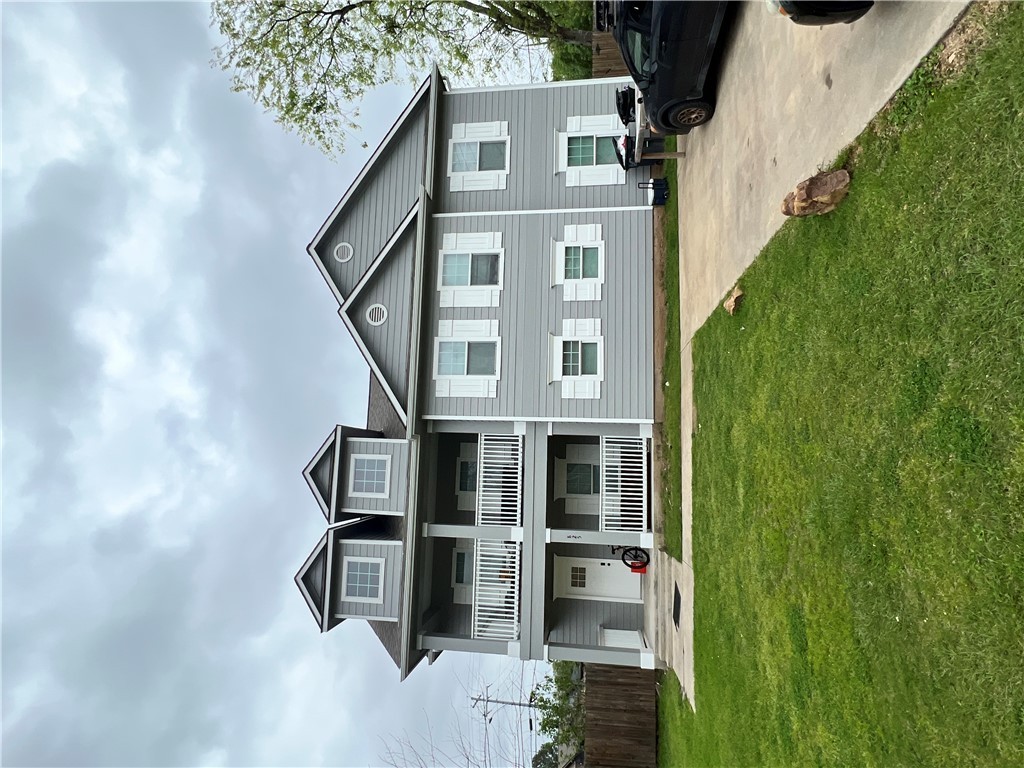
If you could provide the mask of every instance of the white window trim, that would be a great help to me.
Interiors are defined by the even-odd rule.
[[[550,335],[549,362],[550,369],[549,381],[561,383],[561,395],[563,399],[599,399],[601,395],[601,384],[604,379],[604,339],[601,333],[601,321],[597,319],[585,319],[581,320],[563,319],[563,333],[559,335]],[[567,341],[579,341],[583,343],[596,343],[598,355],[597,362],[598,374],[583,374],[576,376],[567,376],[562,374],[562,364],[563,344]],[[587,386],[579,388],[575,386],[576,382],[590,382]],[[584,324],[582,330],[579,324]]]
[[[613,113],[605,115],[569,116],[566,122],[566,131],[555,131],[555,174],[565,174],[566,187],[613,185],[623,184],[627,181],[625,171],[618,163],[612,164],[568,167],[568,137],[591,136],[595,138],[606,137],[619,138],[626,132],[617,115]],[[588,169],[605,169],[605,174],[585,174],[580,172]],[[614,174],[608,169],[615,169]]]
[[[587,465],[592,467],[591,473],[595,467],[600,475],[600,463],[589,459],[575,459],[573,460],[565,459],[566,487],[565,495],[560,498],[599,499],[601,495],[600,487],[598,491],[585,494],[573,493],[568,490],[568,465],[572,464]],[[592,486],[593,488],[593,481],[591,478]]]
[[[391,456],[386,454],[351,454],[349,458],[348,471],[348,496],[352,498],[380,498],[384,499],[389,498],[391,460]],[[383,460],[385,463],[385,487],[388,489],[383,494],[364,492],[354,492],[355,472],[355,463],[357,459],[364,459]]]
[[[501,356],[501,338],[497,336],[491,337],[439,337],[435,337],[434,356],[434,379],[438,381],[451,380],[463,381],[486,380],[500,380]],[[492,375],[476,374],[438,374],[439,360],[439,347],[441,342],[468,343],[485,343],[492,342],[496,344],[495,368],[496,373]],[[468,366],[468,353],[467,355],[467,368]]]
[[[447,169],[450,192],[502,190],[507,189],[507,179],[511,166],[511,143],[509,133],[509,124],[506,120],[477,123],[459,123],[453,124],[450,138],[448,142],[448,158]],[[459,172],[453,171],[454,147],[455,143],[478,142],[483,141],[503,141],[505,145],[505,170]]]
[[[442,248],[439,252],[437,272],[437,289],[440,295],[440,307],[498,307],[500,303],[500,296],[504,286],[504,272],[505,250],[502,246],[502,232],[478,232],[476,233],[448,233],[443,236]],[[448,286],[443,284],[443,269],[445,257],[452,254],[498,254],[498,281],[496,285],[486,285]]]
[[[563,285],[563,301],[593,301],[602,299],[602,287],[605,281],[605,244],[602,238],[602,227],[599,223],[589,225],[565,225],[562,241],[553,241],[552,256],[552,286]],[[598,278],[566,279],[565,274],[565,261],[567,247],[593,247],[598,249]]]
[[[371,603],[380,604],[384,602],[385,559],[380,558],[353,556],[344,556],[342,566],[342,577],[341,598],[343,602]],[[359,597],[349,596],[347,592],[348,564],[351,562],[363,562],[376,563],[379,568],[379,575],[378,594],[377,598]]]

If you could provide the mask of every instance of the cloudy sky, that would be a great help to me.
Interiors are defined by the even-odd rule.
[[[228,86],[227,75],[208,66],[213,39],[203,4],[4,5],[2,11],[2,375],[3,764],[8,765],[379,765],[382,739],[426,733],[425,713],[439,742],[453,717],[475,728],[463,690],[490,682],[492,695],[528,684],[543,669],[449,653],[399,686],[397,670],[366,625],[352,621],[321,637],[291,578],[323,531],[323,520],[300,472],[335,423],[364,424],[368,371],[336,314],[336,303],[303,249],[368,156],[360,142],[374,146],[415,90],[411,84],[378,88],[363,105],[363,134],[337,164],[301,143]]]

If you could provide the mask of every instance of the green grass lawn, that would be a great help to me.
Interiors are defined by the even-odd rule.
[[[993,42],[960,77],[898,112],[898,130],[862,136],[850,196],[833,215],[786,223],[741,281],[747,300],[734,318],[718,309],[693,340],[698,426],[694,443],[694,536],[697,714],[679,701],[670,676],[664,681],[659,718],[660,763],[665,766],[846,765],[1024,765],[1024,6],[1015,6],[1000,23]]]

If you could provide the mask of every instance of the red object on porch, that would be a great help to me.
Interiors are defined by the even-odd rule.
[[[647,570],[647,565],[642,563],[636,562],[630,563],[631,572],[641,574],[645,574]]]

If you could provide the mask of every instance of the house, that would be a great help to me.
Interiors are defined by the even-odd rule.
[[[352,619],[367,620],[405,677],[422,659],[453,651],[651,667],[655,656],[644,633],[644,576],[623,565],[612,546],[653,546],[650,510],[650,441],[654,417],[652,211],[637,183],[650,178],[646,167],[625,172],[614,159],[614,141],[625,131],[613,111],[616,79],[450,90],[435,68],[310,243],[307,250],[339,305],[339,316],[369,363],[371,379],[367,427],[334,426],[303,472],[328,527],[294,578],[322,633]]]

